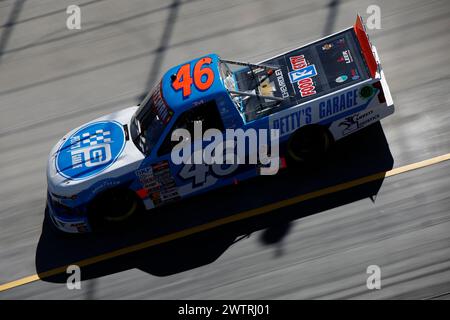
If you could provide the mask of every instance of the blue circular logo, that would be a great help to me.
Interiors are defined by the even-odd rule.
[[[67,139],[61,146],[58,151],[56,161],[56,170],[63,176],[69,179],[76,180],[83,179],[98,174],[113,164],[122,152],[125,145],[125,135],[122,125],[114,121],[101,121],[86,125],[78,130],[70,136]]]

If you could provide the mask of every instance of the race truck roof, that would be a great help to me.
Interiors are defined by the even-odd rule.
[[[211,53],[205,56],[191,60],[177,66],[173,67],[166,72],[162,78],[161,83],[161,88],[163,97],[168,106],[176,112],[181,112],[192,107],[197,103],[214,99],[218,96],[228,94],[220,77],[218,66],[220,59],[216,54]]]

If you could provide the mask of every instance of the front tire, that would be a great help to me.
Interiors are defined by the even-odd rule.
[[[122,223],[129,220],[136,215],[140,208],[140,202],[135,193],[128,189],[115,188],[106,191],[97,196],[90,206],[90,212],[91,220],[95,221],[95,225],[110,225]]]

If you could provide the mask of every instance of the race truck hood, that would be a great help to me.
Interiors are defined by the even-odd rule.
[[[129,132],[130,121],[132,116],[138,107],[131,107],[99,118],[74,129],[64,136],[51,150],[47,167],[47,179],[49,192],[64,197],[71,197],[88,188],[107,179],[110,180],[123,175],[137,168],[144,157],[131,140]]]

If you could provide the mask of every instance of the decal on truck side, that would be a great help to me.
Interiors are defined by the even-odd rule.
[[[362,96],[359,89],[351,89],[326,99],[325,98],[303,106],[297,106],[280,112],[269,117],[269,127],[272,129],[280,129],[280,137],[290,134],[304,125],[317,123],[322,124],[329,123],[359,111],[365,109],[376,95],[376,90],[371,87],[370,96]],[[369,86],[363,87],[368,88]]]

